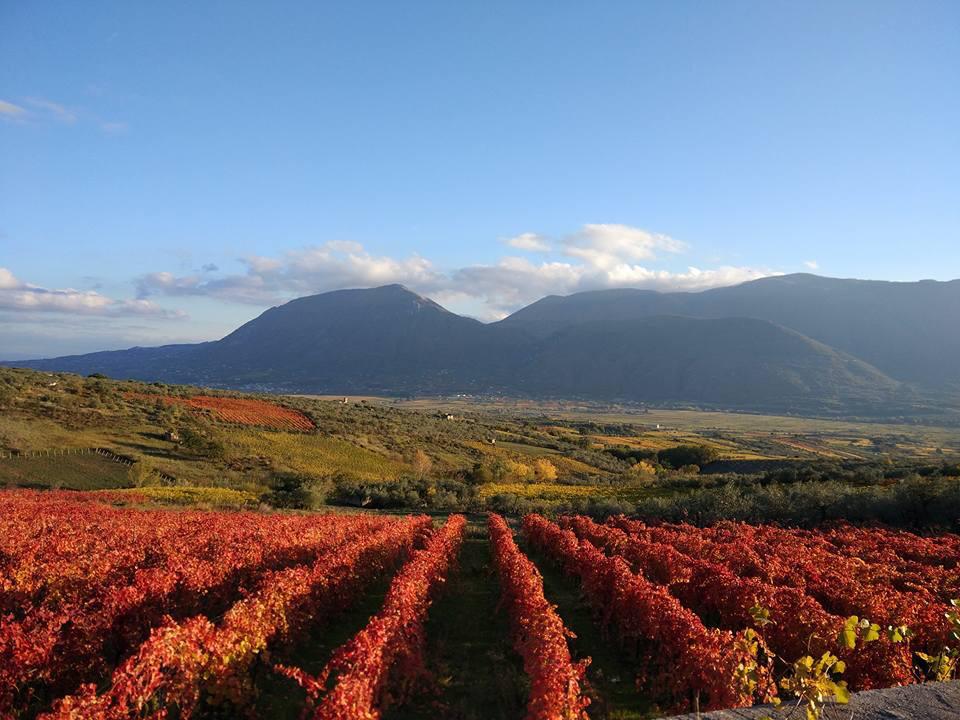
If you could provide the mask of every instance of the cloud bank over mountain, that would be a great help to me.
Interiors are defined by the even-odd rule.
[[[767,268],[725,265],[709,268],[689,267],[679,271],[655,267],[663,254],[677,255],[688,251],[687,244],[670,236],[620,224],[586,224],[576,232],[554,239],[529,231],[503,241],[507,246],[522,253],[505,255],[492,263],[443,268],[416,253],[403,258],[375,255],[359,242],[335,241],[293,250],[276,257],[250,256],[240,258],[245,272],[232,274],[196,273],[182,276],[161,270],[137,278],[137,297],[143,300],[159,295],[174,297],[202,296],[261,306],[278,304],[296,296],[345,288],[400,283],[421,293],[451,303],[468,302],[482,319],[496,319],[541,296],[622,287],[693,291],[734,284],[778,273]]]
[[[249,254],[231,261],[230,256],[198,259],[179,268],[164,268],[114,279],[107,290],[84,276],[76,279],[78,287],[51,287],[24,281],[10,268],[0,268],[0,327],[6,335],[9,357],[31,357],[88,351],[92,347],[119,347],[215,339],[263,309],[300,297],[339,289],[371,287],[399,283],[462,314],[493,322],[544,296],[629,287],[665,291],[698,291],[781,274],[772,268],[714,263],[706,267],[677,261],[693,253],[689,244],[669,235],[622,224],[597,222],[557,236],[529,231],[494,242],[493,260],[448,267],[420,254],[377,254],[358,241],[337,240],[268,254]]]

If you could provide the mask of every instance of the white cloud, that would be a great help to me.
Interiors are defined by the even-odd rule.
[[[0,115],[15,118],[21,118],[27,114],[27,112],[24,108],[10,102],[0,100]]]
[[[514,237],[509,238],[505,240],[506,244],[514,248],[534,252],[549,252],[551,248],[550,244],[540,235],[530,232],[526,232]]]
[[[415,255],[402,259],[373,255],[357,242],[335,241],[290,252],[278,257],[253,256],[241,259],[246,272],[218,277],[211,274],[178,276],[163,271],[142,276],[137,282],[141,300],[154,295],[203,295],[231,301],[266,306],[280,303],[294,297],[338,289],[399,283],[482,318],[492,320],[546,295],[622,287],[634,287],[668,291],[695,291],[739,283],[778,273],[760,268],[729,266],[710,268],[689,267],[683,272],[650,267],[658,252],[681,253],[687,245],[663,234],[617,224],[595,224],[562,238],[552,256],[536,263],[525,257],[506,256],[491,264],[466,266],[441,272],[427,259]],[[529,249],[545,239],[527,232],[507,243],[519,249]]]
[[[415,255],[402,260],[370,254],[359,242],[332,241],[324,244],[289,252],[280,258],[249,256],[240,260],[246,267],[246,273],[218,278],[202,278],[196,275],[180,277],[164,272],[148,274],[137,279],[138,297],[145,298],[155,294],[178,295],[205,295],[227,300],[263,305],[274,304],[296,296],[352,287],[367,287],[395,283],[401,283],[428,292],[442,288],[446,281],[444,276],[434,269],[430,261]]]
[[[770,270],[729,266],[707,269],[690,267],[684,272],[653,269],[637,262],[655,260],[658,252],[680,253],[686,250],[686,244],[667,235],[620,224],[586,224],[578,231],[562,238],[556,259],[535,264],[524,258],[506,257],[494,264],[461,268],[450,275],[451,285],[461,296],[469,296],[483,303],[480,315],[486,318],[500,317],[544,296],[621,287],[632,287],[669,291],[695,291],[726,285],[732,285],[772,274]]]
[[[819,269],[819,263],[815,260],[808,260],[803,263],[808,269],[815,270]]]
[[[563,254],[581,259],[591,266],[601,269],[608,269],[629,261],[648,260],[654,259],[658,250],[674,253],[684,252],[686,244],[667,235],[619,224],[587,224],[578,232],[566,237],[563,242],[564,249]]]
[[[85,108],[72,108],[45,98],[37,97],[22,98],[22,106],[8,101],[0,100],[0,116],[23,123],[53,122],[65,125],[73,125],[80,121],[98,126],[102,132],[113,135],[122,134],[130,128],[126,122],[105,120],[96,113]]]
[[[6,268],[0,267],[0,290],[4,290],[13,289],[19,287],[20,283],[13,274],[13,273]]]
[[[25,103],[36,109],[35,110],[66,124],[73,124],[77,118],[76,112],[58,103],[42,98],[31,97],[25,99]]]
[[[38,312],[48,312],[87,315],[122,316],[150,316],[164,318],[183,317],[182,313],[167,311],[151,301],[143,299],[127,300],[110,298],[95,291],[81,291],[70,288],[64,289],[50,289],[24,282],[15,277],[9,269],[0,267],[0,309],[7,311],[31,313]]]
[[[501,316],[546,295],[555,294],[562,295],[585,291],[626,287],[650,289],[666,292],[677,291],[698,291],[721,286],[733,285],[777,273],[765,270],[746,267],[726,266],[707,270],[691,267],[684,272],[651,269],[639,265],[623,263],[605,269],[565,262],[547,262],[535,264],[520,258],[504,258],[495,265],[466,267],[456,272],[452,278],[454,287],[484,303],[487,311],[484,315]]]

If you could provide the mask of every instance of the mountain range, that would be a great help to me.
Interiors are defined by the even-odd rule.
[[[901,414],[960,394],[960,280],[901,283],[839,279],[799,274],[770,277],[734,286],[693,293],[664,293],[630,288],[545,297],[498,322],[485,324],[453,313],[399,285],[336,291],[300,298],[268,310],[220,340],[200,344],[139,348],[6,364],[86,374],[100,372],[112,377],[288,392],[405,395],[466,393],[699,405],[766,411],[860,415]]]

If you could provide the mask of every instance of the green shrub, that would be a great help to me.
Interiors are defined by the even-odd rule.
[[[856,523],[879,523],[906,528],[960,530],[960,479],[924,478],[914,475],[891,485],[856,486],[845,482],[829,481],[783,484],[779,483],[761,484],[742,479],[728,482],[718,487],[694,490],[665,497],[646,498],[637,502],[635,512],[642,517],[707,524],[725,519],[738,520],[754,523],[773,522],[810,527],[828,521],[846,520]]]
[[[270,481],[270,490],[263,495],[261,500],[275,508],[286,509],[307,509],[313,506],[314,497],[311,491],[311,479],[295,473],[275,473]]]
[[[680,468],[693,465],[701,467],[717,458],[716,450],[708,447],[696,445],[680,445],[675,447],[659,451],[658,458],[660,463],[673,468]]]
[[[395,481],[376,482],[362,481],[342,476],[334,479],[332,488],[327,498],[329,504],[365,507],[382,509],[408,508],[469,511],[479,507],[476,497],[476,489],[471,485],[458,479],[439,479],[404,476]]]
[[[214,460],[219,460],[224,458],[225,454],[224,444],[217,439],[209,436],[198,429],[190,426],[182,426],[178,431],[181,446],[193,454]]]

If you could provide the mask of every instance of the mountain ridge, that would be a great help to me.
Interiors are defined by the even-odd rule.
[[[827,278],[807,273],[762,278],[737,285],[694,292],[660,293],[655,291],[628,289],[599,290],[565,296],[552,296],[526,306],[499,322],[543,336],[566,325],[602,319],[626,320],[653,315],[672,314],[699,318],[746,317],[769,320],[866,361],[899,380],[936,389],[960,384],[960,280],[903,282]]]
[[[875,280],[852,290],[848,281],[799,274],[695,293],[660,293],[648,290],[622,289],[544,297],[501,321],[486,324],[450,311],[400,285],[334,291],[300,298],[269,309],[219,340],[205,343],[129,349],[5,364],[82,373],[100,372],[115,377],[291,392],[410,395],[469,393],[688,403],[746,409],[840,413],[846,408],[861,412],[914,405],[916,373],[889,372],[904,360],[881,342],[863,344],[863,333],[849,332],[835,345],[820,338],[854,324],[854,316],[865,315],[863,287],[876,294]],[[910,332],[935,346],[912,354],[922,363],[960,339],[944,331],[939,347],[929,339],[942,329],[934,321],[929,329],[917,320],[914,296],[894,319],[864,316],[859,322],[877,331],[899,321],[913,326],[894,333],[893,346]],[[824,294],[838,305],[820,324],[791,307],[793,302],[822,315]],[[890,308],[898,298],[881,300],[870,307]],[[814,336],[797,328],[797,324],[814,328]],[[960,281],[954,283],[960,309]],[[869,362],[871,353],[885,362]],[[932,292],[943,294],[940,282]]]

